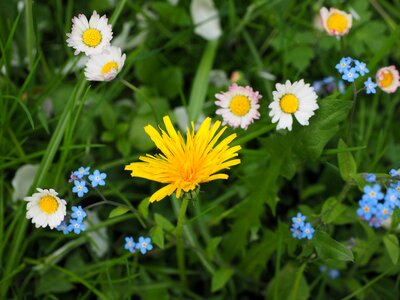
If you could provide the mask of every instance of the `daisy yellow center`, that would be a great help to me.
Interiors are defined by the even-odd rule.
[[[39,203],[40,209],[47,214],[52,214],[57,210],[58,206],[59,205],[57,201],[53,196],[48,195],[41,198],[40,197]]]
[[[230,109],[233,114],[239,117],[245,116],[250,110],[251,107],[249,98],[248,97],[241,95],[239,95],[232,98],[230,105]]]
[[[382,79],[379,80],[380,86],[384,88],[390,86],[392,84],[393,80],[393,76],[390,72],[386,72],[382,74]]]
[[[280,106],[283,112],[290,114],[291,114],[297,111],[299,106],[299,102],[297,97],[292,94],[287,94],[283,96],[280,101]]]
[[[99,30],[90,28],[83,33],[82,37],[83,41],[87,46],[91,47],[95,47],[99,45],[102,39],[102,38],[101,34]]]
[[[107,63],[102,67],[101,73],[102,71],[102,74],[106,74],[110,73],[111,70],[114,69],[117,71],[118,71],[118,65],[115,61],[111,61]]]
[[[334,31],[340,33],[344,32],[347,28],[348,23],[346,17],[338,13],[334,13],[330,15],[327,21],[327,27],[330,31]]]

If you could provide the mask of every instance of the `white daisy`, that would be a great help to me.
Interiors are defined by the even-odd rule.
[[[68,46],[74,48],[75,50],[74,54],[77,55],[81,52],[84,52],[87,56],[102,53],[104,49],[110,46],[110,42],[112,38],[112,26],[108,22],[108,18],[104,15],[101,17],[94,11],[89,21],[87,19],[85,15],[80,14],[79,16],[72,19],[73,26],[72,27],[71,33],[67,33],[67,42]]]
[[[217,109],[216,114],[221,115],[223,119],[223,125],[227,124],[234,128],[240,127],[246,130],[249,125],[253,123],[254,119],[259,119],[260,115],[258,111],[260,106],[258,103],[262,97],[259,92],[255,91],[249,86],[245,87],[239,86],[236,84],[232,84],[227,92],[215,94],[215,97],[219,100],[214,103],[222,108]]]
[[[334,36],[342,36],[348,33],[352,26],[352,15],[345,12],[332,7],[329,10],[323,6],[320,10],[320,14],[323,27],[328,34]]]
[[[376,81],[378,85],[384,92],[389,93],[393,93],[397,90],[400,85],[400,78],[399,73],[395,66],[393,64],[392,66],[384,67],[379,69],[376,75]]]
[[[32,219],[32,223],[35,224],[36,228],[49,226],[52,229],[58,226],[63,221],[66,214],[66,201],[57,197],[58,193],[53,189],[43,189],[37,188],[38,193],[34,193],[32,196],[23,198],[26,201],[28,201],[27,206],[27,211],[26,215],[27,219]]]
[[[292,84],[288,79],[285,84],[276,83],[276,91],[273,92],[273,102],[268,106],[271,110],[269,114],[272,118],[272,122],[274,123],[278,122],[277,129],[283,129],[287,128],[292,131],[292,126],[293,120],[292,116],[293,114],[301,125],[305,126],[309,124],[309,118],[314,115],[314,111],[318,109],[317,98],[318,97],[313,88],[309,84],[305,84],[303,79]]]
[[[124,64],[127,55],[121,53],[121,49],[117,47],[110,47],[101,54],[91,56],[89,60],[86,65],[85,72],[86,78],[90,81],[109,81],[114,79],[121,70]]]

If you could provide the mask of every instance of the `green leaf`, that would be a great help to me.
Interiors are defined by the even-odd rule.
[[[395,235],[391,234],[388,234],[383,237],[383,241],[386,249],[393,264],[396,264],[398,260],[399,256],[399,243],[398,239]]]
[[[206,250],[207,256],[209,260],[212,260],[216,250],[218,246],[222,239],[222,237],[214,237],[208,242]]]
[[[153,227],[150,232],[150,237],[151,235],[152,240],[158,247],[163,249],[164,247],[164,235],[163,230],[160,225],[159,227],[158,225],[154,227]]]
[[[342,177],[345,181],[350,181],[356,173],[357,172],[357,168],[356,163],[350,151],[340,151],[338,154],[338,161],[340,173]],[[348,148],[344,141],[340,139],[338,144],[338,148],[339,150],[343,150]]]
[[[120,206],[115,208],[110,212],[109,217],[110,218],[116,217],[124,214],[128,212],[129,210],[129,209],[125,207]]]
[[[321,231],[316,231],[312,240],[318,254],[321,259],[334,259],[342,261],[353,261],[354,257],[352,251],[344,245],[333,239],[326,233]]]
[[[321,211],[321,218],[323,222],[327,224],[331,223],[341,215],[346,209],[344,205],[337,201],[337,199],[333,197],[331,197],[325,201]]]
[[[183,77],[181,69],[176,67],[172,67],[168,68],[165,68],[155,75],[155,84],[160,92],[160,94],[164,96],[169,99],[178,96],[182,89],[183,81]]]
[[[233,274],[233,270],[229,268],[223,268],[213,273],[212,280],[211,291],[213,292],[217,291],[223,288],[232,276]]]
[[[155,220],[156,224],[160,226],[162,228],[168,231],[170,231],[174,230],[175,226],[167,219],[161,215],[156,213],[155,216]]]
[[[138,207],[139,212],[146,218],[148,217],[148,208],[150,203],[149,201],[149,197],[146,197],[146,198],[142,200]]]

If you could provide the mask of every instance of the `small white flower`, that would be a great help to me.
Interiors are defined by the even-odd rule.
[[[122,55],[121,49],[113,46],[105,50],[102,54],[92,55],[86,65],[85,71],[85,75],[88,81],[109,81],[114,79],[121,70],[124,64],[126,57],[125,53]]]
[[[378,85],[384,92],[389,93],[393,93],[397,90],[400,85],[400,78],[399,73],[395,66],[394,65],[390,66],[381,68],[377,71],[376,77],[376,81]]]
[[[305,84],[303,79],[292,84],[288,79],[285,84],[276,83],[276,91],[273,92],[273,102],[270,103],[269,107],[271,110],[268,116],[272,117],[272,122],[274,123],[278,122],[277,129],[283,129],[288,128],[289,132],[292,130],[293,114],[301,125],[305,126],[309,124],[309,118],[314,115],[314,111],[318,109],[319,107],[317,103],[317,95],[314,90],[309,84]]]
[[[39,167],[40,166],[36,165],[26,164],[28,165],[24,165],[17,170],[13,179],[12,180],[12,185],[14,189],[13,195],[12,196],[12,200],[14,201],[21,200],[26,196],[27,196],[29,189],[33,181],[37,171]]]
[[[27,206],[27,211],[26,215],[27,219],[32,219],[32,223],[35,224],[36,228],[49,226],[52,229],[58,226],[63,221],[66,214],[66,201],[57,197],[58,193],[53,189],[43,189],[37,188],[38,193],[35,193],[31,196],[23,198],[26,201],[28,201]]]
[[[218,11],[215,7],[213,0],[192,0],[190,9],[193,22],[195,26],[195,33],[200,36],[207,40],[215,40],[219,38],[222,33]]]
[[[336,36],[342,36],[348,33],[352,26],[352,15],[345,12],[332,7],[329,10],[323,6],[320,10],[322,24],[325,30],[329,35]]]
[[[81,52],[84,52],[87,56],[91,55],[98,54],[102,53],[104,49],[110,46],[110,42],[112,38],[112,26],[108,22],[108,18],[104,15],[101,17],[94,11],[89,21],[87,19],[85,15],[80,14],[79,16],[72,19],[73,26],[72,27],[71,33],[67,33],[67,42],[68,46],[74,48],[75,50],[74,54],[77,55]]]
[[[223,125],[227,124],[234,128],[240,127],[246,130],[249,125],[253,123],[254,119],[259,119],[260,115],[258,110],[260,106],[258,103],[262,97],[259,92],[255,91],[249,86],[245,87],[239,86],[236,84],[232,84],[227,92],[216,94],[215,97],[219,100],[214,103],[222,108],[217,109],[216,114],[221,115],[223,119]]]

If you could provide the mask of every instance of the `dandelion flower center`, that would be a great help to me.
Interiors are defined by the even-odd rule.
[[[110,72],[113,68],[116,71],[118,71],[118,65],[115,61],[111,61],[107,63],[102,67],[101,72],[103,73],[101,74],[106,74],[110,73]]]
[[[83,33],[82,37],[83,41],[87,46],[91,47],[95,47],[99,45],[102,39],[102,38],[101,34],[99,30],[90,28]]]
[[[251,107],[249,98],[248,97],[241,95],[240,95],[233,97],[233,98],[230,104],[230,109],[233,114],[237,116],[241,117],[247,114],[250,110]]]
[[[280,101],[280,106],[283,112],[290,114],[291,114],[297,111],[299,106],[299,102],[297,97],[292,94],[287,94],[283,96]]]
[[[334,31],[340,33],[344,32],[347,28],[347,21],[346,17],[338,13],[334,13],[330,15],[327,21],[327,26],[330,31]]]
[[[380,85],[384,88],[390,86],[392,84],[393,80],[393,74],[392,76],[391,72],[386,72],[382,73],[382,79],[379,80]]]
[[[52,214],[56,211],[58,207],[58,203],[56,199],[53,196],[47,195],[40,199],[39,204],[41,210],[48,214]]]

